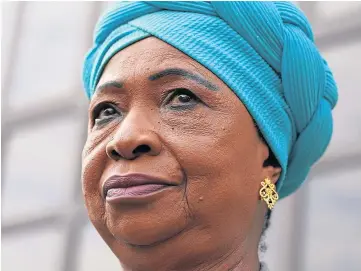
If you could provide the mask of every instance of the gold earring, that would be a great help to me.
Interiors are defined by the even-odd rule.
[[[259,193],[262,200],[265,201],[269,209],[272,210],[275,204],[279,198],[277,191],[275,190],[275,186],[268,177],[261,183],[262,186]]]

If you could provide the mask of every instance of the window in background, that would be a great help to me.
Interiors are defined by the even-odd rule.
[[[78,262],[79,264],[77,271],[97,271],[101,270],[114,271],[121,271],[120,264],[115,256],[94,228],[95,227],[88,222],[86,226],[83,230],[82,239],[82,245],[79,247],[81,248],[79,253],[80,255]]]
[[[361,168],[357,168],[347,172],[341,172],[316,178],[309,183],[308,192],[309,190],[308,214],[304,223],[306,225],[305,256],[304,266],[303,270],[318,270],[337,271],[341,270],[354,271],[360,270],[361,262],[361,218],[360,214],[361,192]]]
[[[13,65],[13,69],[9,75],[11,80],[10,87],[10,107],[17,110],[26,107],[30,104],[37,104],[42,101],[56,102],[59,97],[68,96],[75,86],[81,85],[81,67],[83,58],[90,36],[88,32],[92,9],[92,2],[31,2],[27,3],[23,3],[22,25],[16,30],[20,36],[17,46],[18,51],[13,51],[9,52],[13,58],[8,61],[17,61]]]
[[[22,129],[16,130],[10,140],[8,148],[7,161],[5,170],[2,207],[2,218],[5,223],[20,219],[22,221],[35,216],[41,216],[46,212],[52,211],[57,208],[60,209],[67,205],[73,196],[72,192],[77,184],[74,179],[80,163],[81,155],[80,136],[81,126],[76,118],[69,117],[62,119],[53,119],[53,122],[42,123],[34,126],[29,125],[26,129]],[[78,182],[80,184],[80,178]]]
[[[64,244],[64,234],[60,231],[49,229],[42,229],[38,231],[24,234],[21,233],[16,235],[4,236],[2,238],[2,248],[1,255],[2,253],[1,269],[5,271],[18,271],[22,270],[31,271],[62,271],[62,251]]]

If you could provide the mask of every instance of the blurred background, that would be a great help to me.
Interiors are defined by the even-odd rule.
[[[2,116],[2,270],[7,271],[23,270],[32,271],[75,271],[120,270],[119,263],[94,230],[88,220],[82,199],[80,179],[81,165],[81,151],[86,138],[87,102],[81,83],[81,70],[83,57],[91,43],[93,28],[98,16],[112,2],[2,2],[1,68]],[[339,102],[334,112],[334,136],[326,154],[313,169],[306,184],[295,194],[279,203],[275,209],[267,239],[268,249],[264,257],[271,271],[345,270],[350,271],[360,270],[361,262],[361,77],[360,69],[361,53],[361,2],[295,2],[305,12],[312,24],[317,43],[333,72],[339,87]]]

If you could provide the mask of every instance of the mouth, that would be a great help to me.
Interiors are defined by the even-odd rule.
[[[158,177],[142,174],[128,174],[126,175],[114,175],[107,179],[103,184],[103,198],[109,203],[119,203],[125,200],[143,199],[159,193],[164,190],[173,187],[177,185]]]

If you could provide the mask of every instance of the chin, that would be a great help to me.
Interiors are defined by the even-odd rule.
[[[185,229],[191,222],[187,216],[185,203],[182,199],[182,194],[177,192],[178,196],[173,193],[168,194],[151,202],[131,204],[120,204],[115,206],[105,203],[105,207],[106,227],[109,232],[117,242],[132,246],[154,246],[163,243],[177,235]]]

